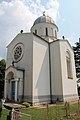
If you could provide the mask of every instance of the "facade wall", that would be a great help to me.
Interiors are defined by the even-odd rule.
[[[8,50],[7,63],[7,67],[6,65],[7,69],[11,64],[12,66],[13,56],[13,50],[16,44],[21,43],[23,43],[23,47],[24,45],[23,50],[24,51],[22,59],[18,62],[13,64],[15,65],[13,66],[20,68],[20,69],[24,69],[24,79],[23,77],[24,81],[24,100],[29,100],[27,101],[31,102],[32,96],[32,60],[33,54],[32,49],[33,51],[32,43],[33,45],[32,38],[32,34],[25,33],[21,33],[23,34],[20,34],[16,37],[14,39],[8,46]]]
[[[66,41],[61,40],[63,41],[60,41],[60,49],[61,63],[62,78],[63,90],[63,92],[64,100],[77,99],[78,98],[77,93],[77,87],[76,76],[75,67],[74,58],[74,54],[72,49],[68,42],[69,41],[64,40]],[[67,67],[66,56],[66,52],[69,51],[71,60],[71,64],[72,78],[68,78]]]
[[[17,75],[18,79],[17,84],[17,99],[20,101],[22,101],[23,91],[23,71],[17,71]]]
[[[50,102],[50,82],[49,67],[49,56],[48,43],[42,40],[39,39],[41,38],[35,37],[33,39],[33,101],[34,103],[45,102]]]
[[[50,49],[51,55],[50,54],[51,58],[51,81],[52,93],[52,97],[53,95],[52,100],[54,101],[58,99],[60,99],[61,101],[63,93],[62,86],[62,74],[61,67],[60,52],[60,46],[58,41],[55,42],[51,43]]]

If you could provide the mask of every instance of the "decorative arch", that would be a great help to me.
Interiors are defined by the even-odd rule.
[[[7,80],[14,79],[14,73],[11,71],[7,74],[6,78]]]
[[[67,75],[69,79],[72,79],[72,68],[71,59],[71,55],[69,50],[67,50],[66,53],[66,57],[67,69]]]

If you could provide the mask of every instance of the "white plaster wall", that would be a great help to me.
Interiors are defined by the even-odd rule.
[[[60,50],[59,41],[54,41],[56,42],[51,43],[50,49],[51,53],[51,77],[52,91],[52,95],[62,95],[63,94],[62,87],[62,78],[61,67],[60,54]]]
[[[18,86],[18,95],[23,95],[23,71],[19,71],[17,72],[18,80],[18,84],[17,82]]]
[[[15,67],[19,67],[20,69],[24,69],[25,70],[24,75],[25,73],[24,84],[24,96],[29,95],[33,94],[32,93],[32,85],[31,87],[32,83],[32,60],[33,54],[32,50],[33,50],[32,44],[33,44],[32,40],[32,36],[34,36],[30,33],[21,33],[23,34],[18,34],[8,46],[8,50],[7,63],[6,68],[7,68],[11,65],[13,64],[11,64],[13,60],[13,52],[14,46],[18,43],[23,43],[24,47],[24,53],[23,57],[18,63],[14,63]]]
[[[23,95],[23,80],[21,78],[20,81],[18,83],[18,95]]]
[[[76,95],[77,97],[77,90],[76,75],[75,69],[74,56],[73,51],[71,47],[68,42],[69,41],[64,40],[66,41],[60,40],[60,48],[61,62],[62,77],[63,91],[63,95],[65,95],[63,96],[68,95],[68,97],[74,95],[75,95],[74,97],[74,99]],[[72,79],[68,79],[67,70],[66,55],[66,51],[69,50],[70,52],[71,58],[72,70],[72,74],[73,78]]]
[[[12,57],[12,53],[11,55],[12,52],[11,47],[7,47],[7,55],[6,62],[7,60],[6,64],[6,68],[7,68],[11,65],[12,65],[13,58]]]
[[[48,46],[47,42],[46,42],[42,40],[39,39],[41,38],[35,37],[33,39],[33,101],[35,102],[39,102],[39,99],[35,99],[35,97],[41,96],[50,95],[50,83],[49,68],[49,55]]]
[[[17,76],[17,77],[23,79],[23,71],[19,70],[18,69]]]

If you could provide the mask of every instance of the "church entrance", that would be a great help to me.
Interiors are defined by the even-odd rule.
[[[5,81],[4,94],[4,95],[7,100],[18,101],[22,101],[23,97],[22,99],[23,95],[23,70],[22,69],[20,70],[15,69],[17,68],[10,67],[10,68],[6,70]]]
[[[12,87],[11,92],[11,99],[14,100],[15,100],[15,81],[12,81],[11,84],[11,89]]]

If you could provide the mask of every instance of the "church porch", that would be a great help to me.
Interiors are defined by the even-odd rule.
[[[18,102],[22,101],[23,93],[23,72],[13,68],[8,68],[10,69],[6,70],[5,84],[4,91],[4,96],[6,100],[8,100]]]

